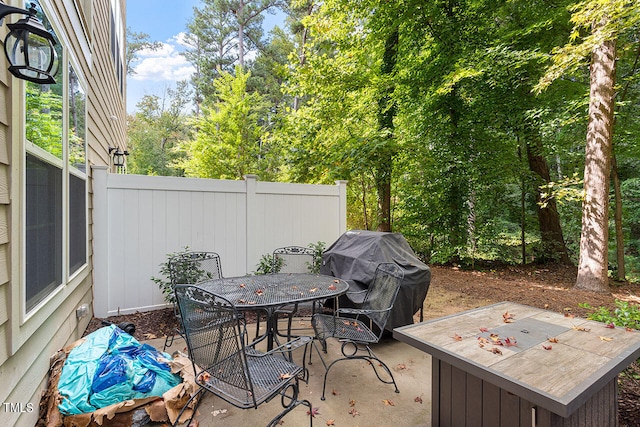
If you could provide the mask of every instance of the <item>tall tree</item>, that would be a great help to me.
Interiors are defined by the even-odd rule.
[[[576,282],[576,288],[594,291],[608,292],[609,193],[615,100],[616,46],[615,39],[605,39],[593,50],[590,69],[590,86],[589,119],[585,149],[584,196],[582,215],[582,229],[580,243],[580,257]],[[609,17],[603,16],[601,21],[593,23],[593,33],[600,31]]]
[[[138,54],[142,51],[146,49],[153,51],[160,49],[162,43],[155,41],[151,41],[149,35],[145,33],[134,32],[131,28],[127,27],[126,34],[127,38],[126,55],[126,65],[127,75],[133,75],[135,72],[132,63],[136,61]]]
[[[205,0],[200,8],[195,6],[192,19],[186,24],[189,31],[187,38],[188,50],[182,54],[197,68],[192,78],[192,83],[195,89],[196,105],[200,105],[205,98],[213,96],[211,82],[220,75],[221,71],[233,72],[234,64],[237,60],[237,45],[235,19],[229,8],[227,0]]]
[[[391,188],[394,157],[397,151],[396,137],[394,127],[394,120],[397,110],[395,101],[393,97],[395,76],[394,75],[397,59],[399,39],[399,32],[397,27],[392,26],[385,41],[381,69],[381,79],[384,83],[378,101],[378,123],[383,140],[378,151],[375,155],[374,161],[376,187],[378,196],[378,231],[392,231],[391,214]]]
[[[258,121],[262,114],[261,109],[267,108],[260,94],[247,92],[247,82],[251,74],[237,66],[235,76],[227,72],[222,72],[220,77],[214,81],[218,100],[203,107],[203,116],[197,120],[198,133],[195,140],[182,146],[188,157],[180,163],[188,176],[222,179],[241,179],[246,174],[256,173],[266,180],[272,179],[268,166],[269,157],[268,148],[263,142],[263,130]]]
[[[262,39],[263,35],[262,24],[265,12],[281,4],[281,0],[203,0],[201,7],[195,7],[193,17],[188,25],[190,33],[189,39],[192,47],[185,53],[186,58],[193,63],[198,71],[194,77],[194,84],[197,88],[197,92],[205,98],[215,95],[211,92],[211,81],[219,76],[221,71],[233,72],[236,64],[244,67],[248,54],[257,52],[264,47]]]
[[[178,144],[190,138],[190,127],[184,111],[189,101],[190,94],[186,81],[178,82],[176,89],[166,89],[162,97],[155,95],[145,95],[137,105],[137,112],[128,117],[128,145],[130,156],[127,162],[129,173],[148,175],[177,176],[183,175],[183,171],[175,162],[182,156],[177,150]]]
[[[575,288],[606,292],[608,288],[609,191],[614,123],[616,68],[616,42],[618,35],[640,23],[640,13],[635,2],[627,0],[586,0],[575,5],[572,10],[574,27],[573,39],[580,39],[581,30],[590,29],[589,33],[577,44],[570,43],[555,52],[553,64],[539,84],[538,88],[543,88],[568,70],[576,67],[584,57],[590,55],[590,90],[587,134],[585,152],[584,187],[584,196],[582,212],[582,228],[580,240],[580,257]]]

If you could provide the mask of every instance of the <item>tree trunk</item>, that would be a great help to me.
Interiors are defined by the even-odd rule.
[[[238,61],[240,66],[244,69],[244,23],[245,25],[244,8],[245,4],[243,0],[241,0],[238,4],[237,18],[238,28]]]
[[[626,280],[626,271],[624,255],[625,255],[624,238],[622,218],[622,202],[621,185],[617,166],[617,162],[614,147],[612,143],[612,177],[614,186],[615,204],[615,211],[614,215],[615,221],[616,243],[617,275],[617,279],[621,281]],[[634,62],[631,70],[630,75],[634,75],[638,67],[640,59],[640,44],[639,44]],[[618,98],[621,103],[625,101],[631,80],[627,80],[622,95]],[[616,122],[616,117],[614,114],[614,127]]]
[[[392,147],[395,138],[393,121],[396,111],[392,98],[394,87],[390,82],[383,90],[379,102],[378,122],[381,133],[386,140],[385,147],[376,155],[375,180],[378,197],[378,231],[392,231],[391,218],[391,185],[393,165],[393,158],[395,151]],[[386,41],[381,72],[383,76],[391,75],[394,71],[397,59],[397,52],[399,40],[399,33],[396,27],[388,36]]]
[[[590,88],[589,119],[585,151],[584,196],[582,215],[582,228],[580,244],[580,257],[575,288],[593,291],[608,292],[608,228],[609,190],[611,166],[612,141],[614,112],[616,51],[615,40],[606,41],[595,48],[592,54],[590,70]],[[597,31],[601,23],[594,25],[593,32]]]
[[[624,256],[625,252],[624,243],[624,237],[622,219],[622,199],[620,178],[619,178],[615,154],[612,154],[612,175],[614,187],[615,201],[615,213],[614,213],[616,237],[616,242],[617,280],[624,281],[626,278],[626,272]]]
[[[571,264],[563,235],[556,203],[555,199],[548,200],[543,207],[540,203],[542,198],[540,186],[536,185],[536,205],[542,244],[542,252],[540,261],[545,262],[551,260],[556,260],[564,264]],[[529,131],[526,140],[527,157],[530,170],[545,184],[551,181],[548,164],[545,158],[542,154],[542,144],[540,138],[535,131]]]

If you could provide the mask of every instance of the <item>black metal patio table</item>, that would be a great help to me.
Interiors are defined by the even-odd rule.
[[[347,292],[349,288],[348,283],[335,277],[317,274],[308,274],[280,273],[279,274],[255,275],[215,279],[197,283],[199,287],[222,296],[232,302],[240,311],[253,310],[261,310],[266,312],[267,316],[266,332],[261,339],[267,339],[267,350],[272,349],[274,341],[277,337],[277,320],[276,310],[286,305],[332,298],[339,296]]]

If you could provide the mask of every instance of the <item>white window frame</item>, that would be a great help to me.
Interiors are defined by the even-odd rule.
[[[34,317],[42,318],[53,309],[78,285],[89,275],[89,251],[90,247],[89,234],[89,184],[87,151],[87,103],[88,85],[85,77],[69,49],[70,44],[65,34],[60,30],[61,26],[51,12],[51,8],[46,0],[40,0],[40,4],[51,24],[62,46],[62,56],[59,60],[63,83],[62,124],[62,160],[26,139],[26,87],[24,82],[14,79],[14,84],[18,83],[20,88],[21,128],[19,141],[23,142],[22,149],[17,150],[20,154],[20,197],[21,201],[20,218],[21,253],[20,258],[20,288],[21,326]],[[60,169],[62,174],[62,277],[62,281],[49,295],[27,310],[26,275],[27,244],[26,237],[26,154],[31,155]],[[69,164],[69,75],[69,67],[72,67],[85,94],[85,133],[85,173]],[[74,271],[70,273],[69,258],[70,260],[69,187],[70,174],[83,179],[85,183],[84,205],[85,215],[85,263]]]

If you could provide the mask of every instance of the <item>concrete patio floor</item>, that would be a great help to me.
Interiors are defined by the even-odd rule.
[[[308,366],[310,373],[309,383],[300,382],[300,398],[309,400],[317,412],[313,420],[313,426],[335,425],[341,427],[372,426],[431,426],[431,357],[405,344],[389,338],[372,347],[377,356],[387,364],[393,372],[400,393],[395,393],[393,385],[380,382],[371,367],[365,361],[344,361],[333,366],[327,380],[326,400],[321,401],[324,366],[313,349],[312,364]],[[265,425],[282,410],[279,397],[255,409],[242,410],[207,392],[195,418],[199,427],[221,426],[256,426]],[[309,424],[306,406],[299,406],[283,418],[285,426],[304,426]],[[328,342],[328,352],[322,355],[327,364],[341,356],[340,343],[331,338]],[[177,350],[186,352],[185,342],[178,337],[172,346],[166,350],[170,354]],[[164,338],[145,342],[161,350],[164,343]],[[301,363],[302,351],[298,350],[294,355],[297,363]],[[249,336],[254,336],[254,325],[248,325]],[[309,325],[300,323],[297,327]]]

